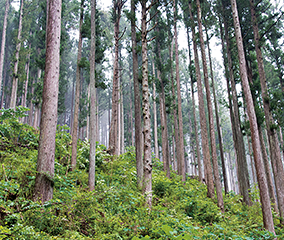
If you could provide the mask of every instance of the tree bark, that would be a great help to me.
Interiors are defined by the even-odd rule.
[[[72,149],[71,166],[71,170],[75,169],[76,167],[77,150],[78,130],[79,107],[80,93],[80,77],[81,73],[80,64],[82,53],[82,27],[83,23],[84,7],[84,0],[81,0],[80,18],[79,25],[79,32],[78,53],[77,58],[76,79],[76,85],[75,96],[74,115],[73,119],[72,138]]]
[[[15,109],[16,107],[17,96],[18,80],[18,70],[19,58],[19,54],[21,46],[21,42],[22,26],[23,8],[24,0],[21,0],[20,8],[19,23],[18,33],[17,37],[17,41],[14,66],[13,76],[13,80],[11,93],[10,108]]]
[[[212,63],[210,45],[210,40],[208,35],[207,26],[205,26],[206,35],[207,47],[209,60],[210,68],[210,72],[212,83],[213,98],[214,100],[215,114],[217,129],[218,136],[219,142],[220,155],[221,159],[222,167],[223,178],[224,184],[225,194],[228,194],[229,190],[228,189],[228,185],[227,178],[225,161],[223,147],[222,133],[219,119],[217,99],[216,96],[215,86],[214,79]]]
[[[246,158],[244,141],[242,132],[241,131],[241,126],[239,113],[237,93],[235,84],[233,68],[232,59],[231,55],[230,42],[228,32],[227,20],[224,15],[224,10],[223,10],[224,24],[225,39],[227,44],[226,48],[228,65],[229,69],[229,75],[231,86],[233,106],[232,104],[233,120],[232,125],[233,133],[235,133],[234,141],[234,145],[236,150],[237,160],[237,172],[238,182],[240,187],[239,189],[245,203],[250,206],[252,203],[250,199],[249,192],[250,187],[249,180],[248,168]],[[226,8],[223,5],[223,9]]]
[[[4,59],[5,53],[5,49],[6,35],[7,23],[8,13],[10,5],[10,0],[6,0],[5,9],[4,19],[3,22],[2,39],[1,44],[0,61],[0,92],[1,94],[2,79],[3,73]],[[4,88],[3,86],[2,93],[2,97],[4,93]]]
[[[209,145],[208,141],[207,128],[205,110],[203,96],[201,77],[197,47],[197,41],[195,33],[195,26],[194,26],[191,2],[189,2],[189,10],[191,21],[192,21],[191,28],[193,42],[194,54],[194,58],[196,73],[198,92],[199,107],[199,111],[201,130],[201,135],[202,145],[204,166],[205,176],[207,187],[207,196],[211,198],[214,198],[215,192],[214,194],[214,189],[213,178],[211,162],[210,157]]]
[[[174,3],[174,30],[175,48],[175,52],[176,72],[176,76],[177,90],[178,106],[179,134],[180,153],[181,173],[182,177],[182,181],[186,181],[185,168],[184,149],[184,145],[183,126],[182,109],[181,90],[180,81],[179,68],[179,64],[178,45],[177,26],[177,17],[176,0],[174,0],[173,5]]]
[[[270,100],[268,95],[268,91],[267,87],[263,60],[260,43],[259,42],[260,37],[259,34],[258,25],[256,17],[254,0],[250,0],[250,4],[252,21],[253,27],[255,47],[257,58],[259,76],[261,87],[261,93],[263,101],[263,106],[264,110],[266,127],[268,134],[268,140],[270,148],[271,160],[272,164],[276,166],[276,172],[274,172],[274,176],[277,195],[279,212],[280,211],[281,223],[284,224],[284,189],[283,185],[284,179],[284,173],[283,164],[281,158],[281,153],[277,134],[276,130],[273,126],[275,123],[270,110]]]
[[[95,43],[96,33],[96,28],[95,24],[96,18],[95,11],[96,13],[96,0],[92,0],[91,3],[91,41],[90,62],[90,116],[89,124],[90,128],[90,141],[89,172],[89,176],[88,181],[89,189],[90,191],[94,190],[95,186],[95,164],[96,142],[96,120],[97,122],[96,115],[96,90],[95,85],[96,81],[95,76],[95,53],[96,47]]]
[[[54,172],[55,142],[57,119],[58,90],[59,82],[60,48],[61,18],[61,0],[49,0],[48,3],[49,6],[48,11],[47,28],[46,51],[45,74],[44,78],[42,112],[41,117],[40,132],[36,179],[33,199],[45,202],[53,198]]]
[[[146,196],[146,202],[150,210],[152,206],[152,170],[151,147],[151,133],[150,110],[149,98],[148,77],[148,67],[147,44],[147,9],[146,4],[147,0],[141,0],[142,13],[141,18],[141,29],[142,51],[142,104],[143,114],[144,128],[143,132],[144,136],[144,157],[143,162],[144,166],[143,186],[143,192]]]
[[[139,86],[138,77],[138,61],[136,37],[136,31],[135,26],[136,28],[135,13],[136,8],[135,5],[135,1],[131,0],[131,10],[132,14],[131,23],[131,36],[132,46],[133,68],[133,72],[134,92],[134,96],[135,118],[135,142],[136,160],[137,180],[137,184],[139,188],[142,188],[143,170],[142,148],[142,136],[141,115],[140,90]]]
[[[231,5],[233,14],[233,18],[235,31],[235,35],[238,49],[238,53],[241,79],[247,105],[247,110],[250,123],[250,126],[254,158],[257,174],[258,182],[260,193],[260,198],[262,206],[263,219],[264,227],[269,231],[275,234],[273,219],[271,209],[270,199],[269,197],[267,183],[265,175],[264,168],[261,157],[261,150],[259,138],[257,122],[253,101],[248,80],[243,44],[240,26],[237,8],[236,0],[231,0]]]
[[[196,0],[197,5],[198,23],[199,34],[201,49],[203,68],[205,86],[207,103],[208,112],[209,120],[209,124],[211,144],[211,149],[213,168],[214,175],[215,179],[215,183],[217,195],[218,205],[222,211],[224,211],[224,207],[222,191],[221,183],[219,173],[218,167],[218,163],[216,149],[215,131],[214,127],[213,110],[211,99],[210,89],[208,75],[207,65],[206,61],[205,46],[203,38],[202,24],[201,19],[201,12],[200,1]]]
[[[157,128],[157,117],[156,100],[156,88],[155,81],[154,79],[153,81],[153,107],[154,123],[154,141],[155,157],[158,158],[159,158],[158,139]],[[152,64],[153,70],[153,78],[155,79],[155,69],[154,60]]]

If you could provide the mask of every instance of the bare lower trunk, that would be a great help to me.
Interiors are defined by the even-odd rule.
[[[261,150],[259,138],[257,122],[253,101],[248,80],[244,51],[241,32],[238,14],[236,0],[231,0],[231,4],[233,15],[234,24],[236,41],[237,41],[238,53],[240,68],[240,72],[242,84],[246,100],[251,132],[252,143],[254,158],[257,174],[258,182],[260,193],[260,198],[262,206],[263,219],[264,227],[269,231],[275,234],[273,219],[271,209],[270,199],[269,197],[267,183],[265,175],[264,168],[261,157]]]
[[[136,32],[135,15],[135,11],[136,9],[134,0],[131,0],[131,11],[133,15],[131,19],[131,36],[132,46],[133,68],[133,74],[134,90],[134,94],[135,116],[135,142],[136,160],[137,180],[137,184],[139,188],[142,188],[143,170],[142,148],[142,137],[141,116],[140,90],[138,79],[138,58],[136,50]]]
[[[15,109],[16,107],[17,96],[18,80],[18,70],[19,58],[19,54],[21,46],[21,40],[22,26],[23,8],[23,0],[21,0],[20,9],[19,21],[19,25],[18,32],[16,49],[14,67],[13,76],[13,80],[11,93],[10,108]]]
[[[37,173],[35,181],[35,186],[33,199],[44,202],[52,199],[53,195],[54,175],[55,140],[57,120],[58,89],[59,84],[60,44],[61,22],[61,1],[55,0],[48,0],[49,9],[47,24],[46,56],[45,69],[45,73],[43,89],[42,116],[41,114],[40,134],[37,167]]]
[[[91,3],[91,43],[90,64],[90,82],[89,86],[90,98],[90,125],[89,123],[90,129],[90,146],[89,167],[89,174],[88,183],[89,189],[90,191],[94,190],[95,186],[95,163],[96,141],[96,107],[96,94],[95,81],[96,83],[95,74],[95,38],[96,34],[95,29],[95,20],[96,4],[96,0],[92,0]]]
[[[177,16],[176,1],[174,0],[174,30],[175,48],[175,52],[176,72],[176,78],[177,88],[178,108],[179,136],[180,153],[181,173],[182,177],[182,181],[186,181],[185,168],[184,149],[184,143],[183,128],[182,109],[181,90],[180,82],[179,67],[179,63],[178,46],[177,23],[176,25],[177,20]]]
[[[77,57],[76,82],[75,100],[74,113],[73,123],[72,134],[72,149],[71,166],[71,170],[75,169],[76,167],[77,150],[78,130],[79,107],[80,93],[80,80],[81,70],[79,64],[81,60],[82,52],[82,27],[83,23],[84,7],[84,0],[81,0],[81,10],[80,14],[79,31],[78,54]]]
[[[0,61],[0,94],[1,92],[3,68],[4,64],[5,49],[6,33],[7,23],[8,13],[10,5],[10,0],[6,0],[5,9],[5,13],[3,23],[2,39],[1,44]],[[3,86],[2,93],[2,97],[4,93],[4,88]],[[2,106],[1,107],[2,109]]]
[[[240,187],[239,189],[244,201],[248,205],[252,205],[249,194],[250,184],[249,186],[248,169],[246,159],[245,149],[243,136],[241,130],[241,126],[239,114],[238,101],[233,70],[232,58],[231,55],[230,42],[228,33],[227,20],[228,19],[224,18],[224,29],[226,42],[227,44],[226,49],[229,71],[230,81],[231,85],[232,97],[232,101],[233,101],[231,117],[233,134],[234,136],[234,145],[236,150],[237,162],[237,172],[238,172],[237,176],[239,181],[238,182]],[[229,92],[229,85],[228,88],[228,94]]]
[[[209,122],[211,145],[211,149],[213,168],[215,183],[217,195],[218,205],[222,211],[224,211],[224,207],[222,191],[221,183],[219,174],[216,147],[215,133],[214,124],[213,109],[211,100],[211,96],[209,82],[205,50],[205,46],[203,38],[203,35],[201,19],[201,14],[200,1],[198,0],[195,2],[197,3],[198,21],[200,42],[201,48],[202,58],[203,68],[204,78],[206,93],[207,104],[208,110]]]
[[[207,131],[207,127],[204,102],[202,86],[200,69],[199,65],[199,61],[196,41],[197,41],[195,33],[195,27],[193,21],[191,26],[193,42],[194,54],[194,58],[196,73],[198,91],[199,109],[201,132],[202,145],[205,176],[207,187],[207,196],[211,198],[214,198],[215,193],[214,192],[214,188],[212,170],[209,147]],[[189,3],[190,18],[193,19],[191,3]]]
[[[155,81],[153,81],[153,106],[154,122],[154,141],[155,157],[158,158],[159,158],[158,140],[157,127],[157,118],[156,101],[156,88]],[[155,79],[155,71],[154,60],[152,64],[153,70],[153,76]]]

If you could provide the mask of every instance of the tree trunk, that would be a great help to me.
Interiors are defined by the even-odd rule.
[[[19,58],[19,54],[21,46],[21,40],[22,26],[23,8],[24,0],[21,0],[20,9],[19,21],[19,25],[18,32],[16,49],[14,67],[13,76],[13,80],[11,93],[10,108],[15,109],[16,107],[17,94],[18,82],[18,70]]]
[[[208,54],[210,66],[210,69],[212,84],[213,97],[214,101],[215,113],[217,129],[218,137],[219,141],[220,157],[221,157],[222,169],[224,184],[225,194],[228,194],[228,186],[226,170],[224,154],[223,149],[223,144],[222,135],[218,111],[219,113],[216,95],[214,79],[213,72],[212,61],[211,56],[210,43],[209,45],[210,40],[208,35],[207,26],[205,26],[206,35]]]
[[[71,166],[71,170],[75,169],[76,167],[77,150],[78,130],[79,107],[80,95],[80,79],[81,71],[79,63],[80,63],[82,54],[82,27],[83,23],[84,7],[84,0],[81,0],[80,18],[79,27],[79,34],[78,51],[77,60],[76,77],[76,81],[75,100],[74,113],[72,131],[72,147]]]
[[[149,98],[148,77],[148,67],[147,44],[147,9],[146,4],[147,0],[141,0],[142,13],[141,18],[141,30],[142,52],[142,93],[143,91],[142,100],[143,117],[144,123],[144,128],[143,132],[144,136],[144,157],[143,162],[144,166],[143,187],[143,192],[146,196],[146,202],[150,210],[152,206],[152,170],[151,147],[151,133],[150,110]]]
[[[119,101],[119,82],[118,84],[119,78],[118,60],[119,54],[119,42],[120,38],[119,34],[119,30],[121,14],[122,7],[124,3],[120,0],[116,0],[118,1],[113,1],[114,6],[113,7],[116,17],[114,27],[115,49],[114,67],[113,70],[113,80],[112,101],[112,107],[111,122],[109,136],[109,146],[108,150],[111,155],[117,155],[119,150],[117,141],[118,136],[117,136],[119,128],[118,124],[119,118],[118,119],[119,104],[118,99]]]
[[[237,170],[238,181],[240,188],[240,192],[243,197],[243,201],[250,206],[252,203],[250,199],[249,193],[250,185],[249,186],[248,170],[246,158],[244,142],[243,135],[241,131],[241,126],[239,114],[238,101],[237,94],[234,77],[232,60],[231,53],[229,36],[228,33],[227,20],[224,16],[224,26],[225,37],[227,45],[226,48],[230,79],[233,103],[232,107],[233,113],[233,120],[232,125],[233,133],[235,133],[234,144],[236,151],[238,167]],[[224,11],[223,14],[224,15]]]
[[[194,133],[196,144],[196,149],[198,165],[198,172],[199,180],[201,183],[203,178],[202,171],[202,166],[200,150],[199,145],[199,139],[197,123],[195,106],[194,87],[194,77],[193,72],[191,67],[190,71],[191,87],[192,100],[192,104],[194,123]],[[191,57],[191,54],[189,38],[189,29],[187,26],[187,35],[189,54],[189,59],[190,65],[192,61]]]
[[[156,100],[156,88],[155,81],[154,79],[153,81],[153,106],[154,122],[154,141],[155,157],[158,158],[159,158],[158,139],[157,128],[157,117]],[[153,72],[153,78],[155,79],[155,74],[154,57],[153,59],[153,64],[152,62]]]
[[[201,75],[200,71],[198,54],[197,47],[197,41],[195,33],[195,26],[194,26],[192,10],[191,2],[189,2],[189,9],[190,17],[192,21],[191,27],[193,43],[194,53],[194,58],[196,73],[198,91],[199,109],[200,120],[201,130],[201,135],[204,165],[205,176],[207,187],[207,196],[211,198],[214,198],[215,192],[214,194],[214,189],[213,178],[211,162],[210,157],[209,145],[208,141],[207,128],[205,111],[203,93],[202,88]]]
[[[125,138],[124,135],[124,112],[123,97],[123,92],[121,88],[121,95],[120,99],[121,99],[120,105],[121,109],[120,114],[121,112],[120,116],[121,114],[121,125],[120,123],[121,127],[121,151],[120,151],[122,155],[124,152],[125,147],[124,145],[124,141],[125,143],[124,138]]]
[[[250,0],[250,4],[252,21],[253,27],[255,47],[257,58],[259,76],[261,87],[261,91],[263,102],[263,106],[264,110],[266,127],[268,134],[268,140],[270,148],[271,160],[272,164],[276,166],[277,172],[274,172],[274,176],[277,195],[278,203],[279,210],[281,219],[281,223],[284,224],[284,186],[283,188],[284,175],[283,164],[281,159],[281,155],[277,133],[273,125],[275,123],[270,110],[270,100],[268,94],[263,60],[260,43],[259,44],[260,35],[259,37],[258,25],[256,17],[254,0]]]
[[[199,36],[200,40],[201,49],[202,57],[203,69],[205,86],[207,103],[209,119],[209,123],[211,144],[211,149],[213,168],[214,175],[215,179],[215,183],[217,195],[218,205],[222,211],[224,211],[224,207],[222,191],[221,183],[219,173],[218,167],[218,163],[216,149],[215,131],[214,127],[213,110],[211,99],[210,89],[208,75],[207,65],[206,61],[205,46],[203,38],[202,24],[201,19],[201,12],[200,1],[196,0],[197,6]]]
[[[49,12],[47,22],[46,54],[45,71],[43,90],[43,96],[39,143],[37,167],[37,172],[33,199],[45,202],[52,199],[53,195],[54,175],[55,142],[57,119],[58,92],[59,80],[60,49],[61,18],[61,1],[57,0],[49,0],[48,3],[49,7],[48,10]]]
[[[0,94],[1,92],[3,68],[4,64],[5,48],[6,35],[7,23],[8,13],[10,5],[10,0],[6,0],[5,9],[5,13],[3,23],[2,39],[1,44],[0,61]],[[2,93],[2,97],[4,93],[4,88],[3,86]]]
[[[176,72],[176,77],[177,89],[178,105],[179,135],[180,153],[181,173],[182,177],[182,181],[186,181],[185,168],[184,149],[184,143],[183,128],[182,109],[181,90],[180,81],[179,68],[179,64],[178,45],[177,26],[177,17],[176,0],[174,0],[174,30],[175,48],[175,52]]]
[[[95,22],[96,18],[95,14],[96,10],[96,0],[92,0],[91,3],[91,41],[90,62],[90,82],[89,86],[90,92],[90,119],[89,123],[90,127],[90,141],[89,172],[88,185],[90,191],[94,190],[95,186],[95,164],[96,142],[96,94],[95,81],[96,83],[95,74],[95,56],[96,44],[95,46],[96,31]]]
[[[131,77],[131,73],[129,69],[129,105],[130,103],[129,114],[130,123],[129,125],[130,129],[129,134],[130,132],[130,141],[129,141],[131,146],[134,146],[134,137],[133,120],[133,116],[132,103],[133,105],[132,100],[132,88]]]
[[[271,209],[270,199],[269,197],[267,183],[265,175],[264,168],[261,157],[261,150],[259,138],[257,122],[253,101],[248,80],[243,44],[240,26],[237,8],[236,0],[231,0],[231,4],[233,15],[234,24],[235,30],[235,35],[238,49],[238,53],[241,79],[247,105],[247,109],[249,118],[254,158],[257,174],[258,182],[260,193],[260,198],[262,206],[263,219],[264,227],[269,231],[275,234],[273,219]]]
[[[142,148],[142,137],[141,116],[140,90],[138,79],[138,57],[136,49],[136,36],[135,9],[135,1],[131,0],[131,10],[132,14],[131,23],[131,34],[132,48],[133,68],[133,72],[134,92],[134,96],[135,118],[135,142],[136,160],[137,180],[137,184],[139,188],[142,188],[143,170]]]

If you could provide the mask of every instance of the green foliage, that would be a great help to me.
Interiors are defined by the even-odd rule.
[[[134,239],[274,239],[270,232],[265,231],[262,225],[262,212],[258,201],[259,195],[257,188],[251,189],[251,197],[254,202],[252,207],[243,206],[240,196],[232,193],[224,197],[225,214],[220,212],[215,201],[207,198],[206,186],[193,179],[188,179],[185,184],[181,184],[181,177],[172,172],[170,180],[162,170],[162,163],[157,159],[153,160],[153,205],[150,214],[145,203],[144,197],[137,187],[136,176],[135,150],[133,147],[127,148],[127,152],[119,156],[111,156],[107,154],[105,145],[96,145],[96,178],[95,191],[88,192],[89,141],[78,141],[78,167],[71,172],[67,172],[71,153],[70,143],[71,139],[67,126],[58,126],[56,137],[56,152],[53,200],[42,204],[30,200],[32,195],[36,173],[37,150],[19,145],[12,146],[16,151],[2,151],[0,175],[0,239]],[[276,227],[279,240],[284,234],[283,229]],[[279,218],[275,216],[275,225],[279,224]],[[3,120],[7,122],[12,120]]]

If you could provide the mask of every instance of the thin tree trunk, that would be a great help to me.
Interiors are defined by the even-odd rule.
[[[89,122],[90,130],[90,141],[89,172],[88,184],[89,188],[90,191],[94,190],[95,186],[95,162],[96,142],[96,120],[97,122],[96,115],[96,94],[95,81],[96,83],[95,74],[95,52],[96,48],[95,44],[96,32],[95,22],[96,18],[95,11],[96,13],[96,0],[92,0],[91,3],[91,41],[90,64],[90,82],[89,86],[90,98],[90,118]]]
[[[135,118],[135,142],[136,160],[137,180],[137,184],[139,188],[142,188],[143,170],[142,148],[142,137],[141,116],[140,90],[138,79],[138,57],[136,49],[137,44],[136,41],[136,33],[135,12],[136,8],[135,5],[135,1],[131,0],[131,11],[132,15],[131,22],[131,34],[132,48],[133,68],[133,72],[134,92],[134,96]]]
[[[1,92],[3,68],[4,64],[5,48],[6,35],[7,23],[8,13],[10,5],[10,0],[6,0],[5,9],[4,19],[3,22],[2,39],[1,44],[0,61],[0,94]],[[4,87],[2,89],[2,97],[4,93]],[[4,86],[4,84],[2,85]],[[2,106],[1,107],[2,109]]]
[[[19,23],[18,32],[16,49],[14,67],[13,76],[13,80],[11,93],[10,108],[15,109],[16,107],[17,96],[18,80],[18,70],[19,58],[19,54],[21,46],[21,42],[22,26],[23,8],[24,0],[21,0],[20,8]]]
[[[124,134],[124,109],[123,105],[124,107],[123,102],[123,92],[121,88],[121,99],[120,97],[121,101],[120,105],[121,107],[121,112],[120,110],[121,114],[121,154],[125,153],[124,152],[125,147],[124,144],[124,137],[125,139]]]
[[[86,130],[86,137],[89,141],[90,139],[90,130],[89,132],[90,128],[90,117],[88,113],[87,115]],[[91,100],[90,97],[90,85],[89,83],[87,90],[87,98],[89,102]],[[88,101],[87,105],[88,110],[90,108],[90,104]],[[90,77],[91,79],[91,76]]]
[[[263,219],[264,227],[269,231],[275,234],[273,219],[271,209],[270,199],[269,197],[267,183],[265,175],[264,168],[261,158],[261,150],[259,138],[257,122],[253,101],[248,80],[243,44],[240,26],[237,8],[236,0],[231,0],[231,4],[233,15],[234,24],[235,30],[235,35],[238,49],[238,53],[241,79],[247,105],[247,110],[249,118],[254,158],[257,174],[258,182],[260,193],[260,198],[262,206]]]
[[[52,199],[53,195],[53,187],[55,148],[55,140],[57,120],[58,89],[59,83],[60,45],[61,21],[61,1],[57,0],[48,0],[49,9],[48,7],[49,12],[47,22],[46,54],[45,71],[43,90],[43,97],[39,144],[37,167],[37,173],[35,181],[35,186],[33,199],[44,202]]]
[[[284,189],[283,185],[284,179],[284,173],[283,164],[281,159],[281,155],[278,138],[276,130],[272,126],[275,122],[272,116],[270,105],[270,100],[268,95],[268,91],[267,87],[263,60],[260,43],[259,42],[260,37],[259,34],[258,25],[256,17],[254,0],[250,0],[251,15],[252,19],[254,36],[255,47],[257,58],[259,76],[261,87],[261,91],[263,102],[263,106],[264,110],[266,127],[268,134],[268,140],[270,148],[271,160],[272,164],[276,166],[277,172],[274,172],[274,176],[277,195],[279,212],[280,211],[281,223],[284,224]]]
[[[179,68],[179,64],[178,45],[177,26],[177,17],[176,0],[174,0],[174,30],[175,48],[175,52],[176,72],[176,78],[177,88],[178,108],[179,136],[180,153],[181,173],[182,177],[182,181],[186,181],[185,168],[184,149],[184,143],[183,128],[182,109],[181,90],[180,81]]]
[[[213,110],[211,99],[210,89],[208,75],[207,65],[206,61],[205,46],[203,38],[203,35],[201,19],[201,12],[200,1],[196,0],[197,6],[199,36],[200,40],[201,49],[202,57],[203,69],[205,85],[206,94],[208,111],[209,118],[209,122],[211,145],[211,149],[213,168],[214,175],[215,179],[215,183],[217,195],[218,205],[222,211],[224,211],[224,207],[222,191],[221,183],[219,173],[218,167],[218,163],[216,149],[215,131],[214,127]]]
[[[133,118],[132,101],[132,90],[131,75],[131,71],[129,71],[129,102],[130,106],[129,110],[130,128],[130,133],[129,131],[131,137],[130,142],[131,146],[134,146],[134,135],[133,122]]]
[[[207,45],[208,54],[210,66],[210,69],[212,84],[213,97],[214,101],[215,113],[217,129],[218,137],[219,141],[220,157],[221,157],[222,169],[224,184],[225,194],[228,194],[228,186],[226,170],[224,154],[223,149],[223,144],[222,135],[218,112],[219,112],[216,95],[214,78],[213,74],[213,70],[212,63],[210,46],[209,42],[210,42],[207,29],[207,26],[205,26],[206,35]]]
[[[155,157],[158,158],[159,158],[158,139],[157,128],[157,117],[156,100],[156,88],[155,81],[154,79],[153,81],[153,107],[154,123],[154,141]],[[153,70],[153,78],[155,79],[155,72],[154,57],[153,60],[152,64]]]
[[[81,0],[80,18],[79,27],[79,33],[78,52],[77,59],[76,80],[75,100],[74,113],[73,123],[72,134],[72,147],[71,166],[71,170],[75,169],[76,167],[77,150],[78,130],[79,107],[80,93],[80,81],[81,71],[79,63],[80,63],[82,54],[82,27],[83,23],[84,7],[84,0]]]
[[[119,78],[118,60],[119,54],[119,41],[121,37],[119,36],[119,32],[121,13],[122,7],[124,3],[120,0],[118,0],[113,2],[114,5],[113,8],[115,12],[116,17],[114,27],[115,49],[115,54],[113,72],[113,81],[112,102],[112,106],[111,123],[109,135],[109,146],[108,150],[111,155],[117,155],[119,150],[118,145],[118,138],[117,134],[118,134],[119,127],[118,123],[119,119],[118,113],[119,109],[119,101],[118,103],[119,97]]]
[[[191,2],[189,2],[189,9],[190,17],[192,21],[191,25],[191,29],[193,42],[194,54],[194,58],[196,73],[198,91],[199,109],[200,120],[201,130],[201,135],[202,145],[204,166],[205,176],[207,187],[207,196],[211,198],[214,198],[215,192],[214,194],[214,189],[213,178],[211,162],[210,157],[209,145],[208,141],[207,128],[205,110],[203,96],[202,88],[201,75],[200,71],[198,54],[197,47],[197,41],[195,33],[195,26],[194,26],[192,10]]]
[[[202,164],[200,151],[199,144],[199,139],[197,123],[195,106],[194,87],[194,78],[192,68],[190,71],[191,86],[192,102],[193,115],[194,121],[194,133],[196,145],[196,149],[198,165],[198,172],[199,180],[201,183],[203,178],[202,171]],[[191,54],[189,38],[189,29],[187,26],[187,37],[189,53],[189,59],[190,65],[192,60],[191,58]]]

